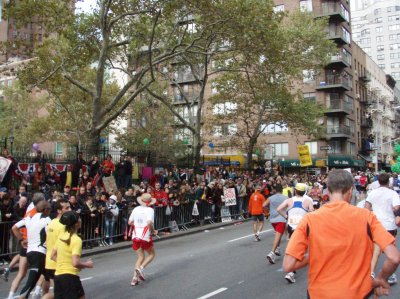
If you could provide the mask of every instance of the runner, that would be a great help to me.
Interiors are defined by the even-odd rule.
[[[276,256],[280,256],[281,254],[279,247],[281,240],[282,236],[284,233],[286,225],[286,220],[283,216],[278,213],[277,209],[288,197],[282,194],[282,190],[283,190],[282,186],[278,184],[276,187],[276,194],[275,194],[266,200],[263,206],[270,205],[270,221],[275,231],[275,236],[273,244],[272,249],[267,256],[267,260],[272,264],[276,264],[275,263]]]
[[[302,219],[308,212],[313,211],[313,202],[311,198],[305,195],[308,187],[305,183],[297,183],[295,187],[295,196],[291,198],[286,199],[277,209],[278,213],[286,219],[287,219],[288,227],[287,226],[289,237],[290,238],[296,228]],[[285,279],[290,283],[295,283],[295,272],[290,272],[285,275]]]
[[[249,214],[251,214],[253,218],[253,232],[255,237],[254,241],[256,242],[260,241],[260,237],[259,236],[263,228],[264,224],[264,222],[263,205],[265,201],[265,196],[260,193],[262,188],[262,186],[258,185],[255,188],[255,192],[250,196],[248,208]]]
[[[28,217],[21,220],[14,225],[12,229],[14,234],[20,242],[24,242],[23,234],[18,230],[25,226],[27,230],[27,255],[29,270],[28,278],[26,283],[20,294],[20,298],[28,298],[31,291],[32,291],[44,270],[46,253],[46,228],[50,222],[49,213],[50,215],[51,208],[50,204],[46,201],[41,200],[36,206],[37,213],[32,217]]]
[[[397,227],[395,221],[395,216],[394,211],[400,210],[400,199],[398,194],[394,191],[389,188],[389,181],[390,175],[386,173],[381,173],[378,178],[379,186],[378,188],[374,189],[369,193],[365,203],[365,207],[374,213],[378,219],[389,233],[396,237],[397,233]],[[379,248],[378,244],[374,244],[374,251],[373,256],[371,262],[371,276],[374,280],[375,276],[375,270],[378,259],[381,253],[381,249]],[[389,278],[388,283],[393,284],[397,282],[397,278],[394,272]]]
[[[74,211],[68,211],[63,214],[59,220],[60,224],[65,225],[65,232],[62,233],[56,242],[51,254],[51,259],[56,262],[56,266],[54,280],[54,299],[85,299],[85,294],[79,275],[80,270],[86,268],[93,268],[93,261],[90,259],[82,263],[80,258],[82,251],[82,241],[77,233],[81,226],[81,221],[78,214]]]
[[[367,298],[373,287],[375,292],[375,298],[382,295],[388,295],[390,287],[385,280],[397,269],[400,259],[400,255],[394,244],[395,240],[384,228],[372,212],[349,205],[353,186],[353,179],[350,173],[344,170],[334,170],[329,173],[328,184],[330,201],[316,212],[305,215],[293,234],[287,247],[283,263],[283,271],[293,271],[308,265],[308,298],[318,298],[330,299],[347,298],[356,299]],[[382,270],[374,281],[370,279],[370,262],[373,251],[373,241],[375,241],[385,253],[386,257]]]
[[[47,247],[45,267],[45,277],[48,279],[45,284],[43,288],[43,294],[45,294],[41,299],[49,299],[54,298],[54,294],[48,293],[49,289],[49,281],[54,285],[54,276],[56,268],[57,263],[51,259],[51,254],[56,242],[61,234],[65,232],[65,226],[60,223],[60,219],[63,214],[71,210],[69,202],[63,198],[58,200],[55,205],[57,212],[57,217],[51,221],[47,228],[47,232],[46,243]]]
[[[157,235],[158,232],[154,229],[154,210],[150,206],[155,205],[156,199],[151,197],[149,193],[145,193],[141,196],[136,199],[140,205],[133,210],[129,218],[128,224],[134,226],[132,236],[132,249],[137,253],[137,260],[135,264],[135,268],[132,280],[130,285],[134,286],[139,284],[139,279],[145,281],[144,268],[151,263],[155,256],[155,252],[151,235]],[[145,252],[147,252],[147,257],[145,256]]]
[[[10,290],[9,292],[8,299],[13,299],[14,295],[18,288],[21,282],[26,275],[28,267],[28,262],[26,254],[27,254],[27,231],[25,227],[22,227],[20,230],[23,240],[19,242],[20,247],[19,254],[13,258],[12,264],[14,260],[18,260],[18,272],[11,284]],[[37,212],[36,207],[39,202],[45,200],[44,193],[35,193],[32,199],[32,203],[28,207],[26,212],[24,218],[33,217]]]

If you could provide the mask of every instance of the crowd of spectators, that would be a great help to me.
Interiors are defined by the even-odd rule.
[[[252,172],[242,171],[222,166],[206,168],[200,176],[191,169],[179,169],[175,166],[170,169],[157,168],[151,178],[133,184],[131,157],[122,156],[116,166],[109,155],[102,163],[96,155],[90,162],[85,162],[79,152],[76,162],[67,168],[63,175],[54,170],[46,171],[46,167],[40,164],[31,176],[22,180],[18,190],[11,190],[4,186],[0,188],[0,203],[1,221],[0,225],[1,239],[0,257],[7,259],[15,247],[9,231],[13,223],[23,218],[32,194],[37,191],[45,193],[47,199],[53,206],[52,217],[56,217],[55,202],[62,197],[69,201],[72,209],[81,215],[84,245],[87,249],[96,246],[106,246],[127,238],[128,231],[127,222],[130,211],[138,205],[137,197],[146,192],[151,194],[155,199],[156,230],[172,231],[171,224],[177,226],[202,223],[206,220],[213,222],[222,220],[221,210],[224,206],[224,189],[233,187],[236,197],[236,205],[229,207],[229,215],[236,219],[247,218],[247,203],[256,185],[261,185],[263,194],[267,197],[275,193],[276,185],[282,185],[285,195],[289,196],[293,195],[293,186],[300,182],[308,184],[310,188],[309,195],[317,202],[326,200],[326,175],[284,174],[278,170],[268,170],[260,166]],[[357,187],[354,196],[354,201],[359,200],[358,190],[360,191],[374,180],[373,173],[355,173]],[[106,190],[102,182],[102,177],[115,176],[117,190]],[[192,212],[195,204],[199,213]]]

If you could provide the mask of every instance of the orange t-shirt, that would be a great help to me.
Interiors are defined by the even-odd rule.
[[[251,196],[249,200],[249,205],[248,209],[250,214],[255,215],[259,215],[263,214],[263,208],[262,206],[265,201],[265,197],[258,191],[255,191]]]
[[[328,203],[317,211],[305,215],[293,234],[286,249],[286,254],[302,261],[308,248],[309,257],[308,290],[311,298],[326,299],[349,298],[353,299],[364,298],[372,289],[370,262],[373,254],[373,242],[377,243],[383,251],[389,245],[394,243],[395,238],[387,232],[372,212],[350,205],[342,200]],[[372,241],[368,233],[368,223],[372,237]],[[310,231],[307,237],[307,225]]]

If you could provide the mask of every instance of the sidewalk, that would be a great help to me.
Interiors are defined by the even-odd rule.
[[[187,230],[182,230],[178,232],[174,233],[162,233],[157,237],[154,238],[154,242],[158,242],[161,241],[180,237],[200,232],[207,230],[212,230],[231,225],[242,224],[250,219],[246,219],[244,220],[233,220],[229,222],[221,222],[212,224],[208,224],[191,228]],[[116,251],[119,250],[129,248],[132,246],[131,240],[125,241],[117,243],[113,245],[104,247],[97,247],[90,249],[84,249],[82,252],[82,257],[86,257],[103,253]]]

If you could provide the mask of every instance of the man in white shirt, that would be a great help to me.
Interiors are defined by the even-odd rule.
[[[365,203],[365,208],[369,209],[376,215],[377,219],[381,222],[385,229],[395,237],[396,237],[397,233],[397,226],[395,220],[395,215],[394,211],[397,211],[400,207],[400,198],[396,191],[389,189],[389,181],[390,175],[386,173],[381,173],[378,178],[378,180],[380,187],[374,189],[369,193]],[[380,248],[374,243],[374,251],[373,256],[371,262],[371,275],[373,279],[375,277],[375,273],[374,273],[378,258],[381,252]],[[398,282],[396,277],[394,273],[387,281],[392,284]]]
[[[149,193],[145,193],[137,199],[137,200],[140,205],[133,210],[129,218],[128,224],[133,225],[132,240],[132,247],[137,255],[137,260],[135,264],[135,269],[131,284],[133,287],[139,283],[139,279],[143,281],[145,280],[144,269],[155,257],[155,253],[153,244],[152,235],[157,235],[157,232],[154,228],[154,211],[151,206],[156,203],[156,199],[151,197]],[[145,256],[145,252],[147,252],[147,257]]]
[[[26,226],[27,232],[27,245],[28,274],[28,278],[25,285],[20,293],[20,298],[28,298],[31,291],[32,291],[40,277],[44,272],[45,268],[46,248],[46,229],[51,220],[49,216],[51,209],[50,204],[46,201],[41,200],[36,206],[37,213],[31,217],[27,217],[19,221],[12,227],[12,231],[19,241],[24,242],[23,236],[19,229]],[[23,242],[22,246],[26,246]]]

